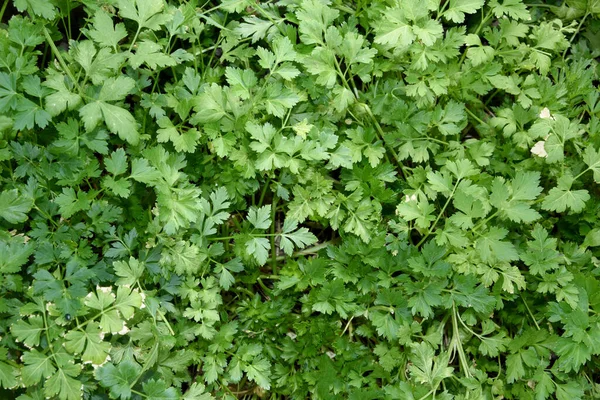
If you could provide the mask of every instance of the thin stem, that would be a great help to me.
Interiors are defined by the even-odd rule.
[[[417,400],[424,400],[428,397],[430,396],[428,395],[434,394],[436,389],[434,389],[430,390],[430,391],[420,398]]]
[[[48,347],[53,357],[56,361],[56,357],[52,347],[52,343],[50,339],[49,332],[49,327],[47,321],[46,311],[45,308],[42,311],[43,320],[45,333],[46,339],[48,342]],[[44,307],[43,304],[42,307]]]
[[[540,330],[540,328],[532,312],[525,299],[524,299],[522,294],[520,294],[520,296],[524,304],[537,329],[538,330]]]
[[[433,231],[441,218],[453,197],[459,184],[461,180],[462,179],[458,179],[454,186],[452,191],[441,210],[433,224],[432,224],[423,238],[417,243],[417,247],[420,247],[430,235]]]
[[[287,258],[294,258],[309,255],[315,254],[331,245],[332,243],[331,241],[327,241],[300,251],[295,252],[290,256],[280,256],[276,257],[276,260],[279,261],[283,260]]]
[[[141,25],[138,24],[138,27],[133,39],[129,47],[128,51],[129,51],[130,53],[133,48],[141,30]]]
[[[487,125],[487,124],[474,114],[469,108],[465,107],[466,112],[474,119],[478,122],[483,125]]]
[[[271,250],[271,259],[272,273],[276,276],[278,272],[277,261],[277,250],[275,244],[275,228],[276,222],[275,220],[277,207],[276,207],[278,199],[276,195],[274,195],[271,207],[271,236],[270,240]]]
[[[59,51],[49,33],[45,26],[43,25],[42,30],[48,44],[49,44],[54,55],[57,59],[63,70],[71,80],[73,84],[77,89],[81,96],[83,92],[77,81],[68,67]]]
[[[476,35],[478,35],[485,23],[487,23],[492,16],[491,12],[483,18],[482,19],[479,25],[474,33]],[[467,52],[466,49],[463,53],[459,62],[459,68],[464,63],[466,56]]]
[[[571,45],[575,38],[579,33],[585,21],[590,14],[589,10],[584,16],[580,22],[576,30],[571,37],[570,41],[569,39],[569,44],[565,49],[562,56],[562,57],[564,61],[567,52],[571,47]]]
[[[159,309],[161,308],[157,308],[157,312],[160,317],[166,325],[169,331],[172,336],[175,336],[175,332],[166,318],[165,314]],[[136,281],[137,285],[140,291],[145,294],[145,292],[141,285],[140,285],[139,281]]]
[[[460,334],[458,329],[457,314],[456,306],[453,301],[452,311],[452,315],[453,335],[452,342],[453,342],[459,357],[459,361],[464,373],[467,378],[471,378],[471,375],[463,348],[460,339]]]
[[[3,4],[1,9],[0,10],[0,21],[2,21],[3,16],[9,2],[9,0],[5,0]]]
[[[582,171],[581,173],[574,177],[574,181],[578,180],[580,177],[590,170],[589,166],[588,168]]]
[[[487,218],[481,221],[474,227],[473,227],[471,231],[473,232],[477,231],[480,227],[484,225],[492,219],[496,217],[500,212],[500,210],[497,210],[497,211]]]
[[[387,150],[391,152],[395,160],[400,167],[402,175],[405,177],[408,176],[406,170],[405,172],[404,166],[401,162],[397,153],[392,146],[387,145],[385,138],[385,134],[383,130],[378,121],[367,104],[362,103],[363,107],[367,113],[374,123],[380,140],[381,140]]]
[[[259,207],[262,206],[267,190],[271,181],[271,179],[269,176],[268,178],[262,189],[258,205]]]

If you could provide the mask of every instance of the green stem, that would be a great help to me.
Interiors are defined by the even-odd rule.
[[[3,4],[1,9],[0,10],[0,21],[2,21],[3,16],[9,2],[9,0],[5,0]]]
[[[453,335],[452,341],[458,353],[459,359],[460,364],[466,377],[468,378],[472,377],[468,367],[468,364],[460,338],[460,334],[458,326],[457,317],[457,311],[455,305],[453,301],[452,311],[452,315]]]
[[[330,241],[328,241],[305,249],[300,251],[295,252],[290,256],[280,256],[276,257],[276,260],[279,261],[283,260],[287,258],[292,258],[315,254],[331,245],[333,243]]]
[[[377,119],[372,112],[370,108],[367,104],[361,103],[363,107],[373,122],[377,130],[379,139],[381,140],[387,150],[391,152],[396,162],[399,166],[401,170],[403,177],[409,176],[405,170],[404,166],[401,162],[397,153],[392,146],[387,145],[385,138],[385,134],[382,128]]]
[[[263,187],[259,200],[258,206],[261,207],[266,194],[268,188],[272,178],[268,177],[266,182]]]
[[[277,207],[276,207],[278,200],[277,196],[275,194],[272,201],[271,210],[271,231],[270,235],[271,235],[270,241],[271,249],[271,259],[272,275],[278,275],[277,258],[277,250],[275,246],[275,228],[276,222],[275,220]]]
[[[45,308],[42,304],[42,307],[44,307],[43,312],[43,319],[45,334],[46,338],[48,342],[48,347],[51,353],[53,358],[56,360],[56,358],[55,354],[53,350],[52,343],[50,339],[49,332],[49,325],[48,327],[46,312]]]
[[[149,397],[145,394],[136,390],[131,389],[131,392],[140,396],[144,398],[148,398]]]
[[[272,290],[270,289],[263,283],[261,277],[257,278],[257,282],[266,293],[271,293]]]
[[[433,224],[430,227],[427,232],[422,239],[418,242],[416,247],[420,247],[430,235],[433,231],[441,218],[453,197],[458,186],[462,179],[458,179],[455,184],[452,191],[441,210]]]
[[[574,177],[574,181],[578,180],[580,177],[590,170],[589,166],[588,168],[581,172],[581,173]]]
[[[485,23],[487,23],[492,16],[491,12],[483,18],[482,19],[479,25],[474,33],[476,35],[478,35]],[[466,49],[463,53],[459,62],[459,67],[461,67],[464,62],[466,57],[467,52]]]
[[[436,389],[433,389],[431,390],[423,396],[417,400],[425,400],[429,395],[434,394]]]
[[[569,39],[569,44],[565,49],[562,56],[563,60],[565,59],[566,54],[575,38],[579,33],[585,21],[590,14],[588,10],[580,22],[576,30],[571,37],[570,41]]]
[[[158,308],[157,307],[157,312],[159,316],[163,321],[166,325],[169,331],[172,336],[175,336],[175,333],[169,322],[166,318],[165,314]],[[138,280],[136,283],[140,291],[145,295],[145,291],[140,284]]]
[[[524,304],[537,329],[538,330],[540,330],[540,328],[532,312],[522,294],[520,294],[520,296]]]
[[[500,212],[500,210],[498,210],[490,216],[484,220],[480,221],[476,226],[472,228],[471,232],[476,232],[480,227],[486,224],[492,219],[496,217]]]
[[[483,125],[487,125],[487,124],[474,114],[469,108],[465,107],[466,112],[474,119],[478,122]]]
[[[279,25],[271,16],[271,15],[266,12],[260,5],[258,1],[254,1],[254,3],[252,7],[257,10],[265,17],[275,26],[276,26],[279,31],[282,35],[282,36],[286,36],[285,32]]]
[[[138,27],[133,39],[129,47],[128,51],[131,52],[134,46],[139,34],[141,30],[141,25],[138,24]]]
[[[77,81],[74,77],[71,71],[68,67],[45,26],[43,25],[42,30],[47,42],[51,48],[54,55],[58,61],[64,71],[77,89],[79,94],[83,96],[83,92]]]

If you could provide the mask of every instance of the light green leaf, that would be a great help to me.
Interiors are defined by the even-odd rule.
[[[549,211],[563,212],[568,209],[569,209],[575,213],[579,213],[585,208],[585,204],[590,198],[588,191],[584,189],[576,190],[571,189],[573,179],[571,176],[565,175],[558,179],[557,187],[551,189],[548,194],[544,199],[542,203],[542,209]]]
[[[465,19],[465,14],[472,14],[476,12],[484,5],[484,0],[450,0],[448,9],[442,13],[444,18],[453,22],[458,23],[463,23]]]
[[[116,282],[116,285],[121,286],[130,285],[128,286],[133,286],[140,277],[141,277],[145,270],[145,264],[132,257],[131,256],[128,262],[124,261],[116,261],[112,264],[116,275],[120,277]]]
[[[51,355],[45,355],[33,349],[23,354],[22,359],[25,365],[21,371],[22,380],[25,385],[29,386],[37,384],[41,380],[50,378],[55,373],[56,369],[53,364]]]
[[[16,338],[16,340],[23,343],[30,348],[38,346],[40,342],[41,333],[45,330],[43,320],[41,316],[31,316],[26,322],[23,318],[19,320],[11,326],[11,332]]]
[[[272,222],[270,217],[271,211],[271,205],[266,205],[259,208],[253,207],[250,208],[247,219],[256,229],[268,229],[271,225]]]
[[[106,125],[111,132],[118,134],[120,138],[135,146],[139,143],[140,136],[137,129],[137,123],[131,113],[123,108],[106,103],[100,101],[99,105],[105,120]]]
[[[157,30],[170,19],[170,16],[161,13],[164,7],[164,0],[119,0],[117,4],[119,9],[119,15],[124,18],[133,20],[137,22],[139,26],[139,29],[146,27],[152,30]]]
[[[294,250],[294,244],[296,248],[302,249],[317,242],[317,237],[306,228],[297,229],[298,223],[297,221],[287,219],[284,223],[282,232],[280,235],[280,246],[288,256],[291,256]]]
[[[26,221],[28,218],[27,214],[33,206],[33,202],[30,197],[21,195],[17,189],[13,189],[0,192],[0,217],[4,218],[8,223],[15,224]]]
[[[142,371],[142,367],[138,364],[132,361],[124,360],[116,366],[111,362],[95,370],[95,375],[102,386],[110,390],[111,396],[113,398],[128,399],[131,397],[131,385],[138,377]]]
[[[101,46],[108,47],[117,47],[120,41],[127,36],[127,32],[123,23],[118,23],[113,26],[113,21],[111,16],[102,10],[98,10],[94,15],[92,20],[93,28],[88,30],[86,34],[89,37]]]
[[[153,71],[158,67],[164,68],[168,66],[175,66],[177,63],[174,58],[162,51],[162,47],[157,43],[150,41],[142,41],[137,45],[136,52],[129,57],[129,62],[133,69],[138,69],[143,64],[147,64]]]
[[[268,258],[271,247],[269,240],[265,238],[254,237],[246,242],[246,250],[248,254],[254,257],[257,262],[261,265],[265,264]]]
[[[67,364],[61,366],[45,383],[45,395],[51,398],[57,398],[61,400],[79,400],[82,398],[83,390],[83,383],[75,378],[80,375],[81,368],[80,364],[65,363]]]
[[[106,170],[110,173],[114,175],[120,175],[126,172],[127,168],[127,156],[125,152],[121,147],[111,154],[109,158],[104,158],[105,166]]]

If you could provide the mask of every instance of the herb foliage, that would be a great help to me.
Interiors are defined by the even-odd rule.
[[[0,397],[20,399],[176,399],[195,400],[248,398],[293,399],[590,399],[600,397],[600,191],[600,94],[598,87],[600,44],[600,3],[596,0],[572,0],[538,3],[520,0],[284,1],[227,0],[219,2],[163,0],[3,0],[0,13]]]

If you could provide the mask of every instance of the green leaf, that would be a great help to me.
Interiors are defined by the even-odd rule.
[[[17,384],[17,373],[19,370],[15,367],[3,361],[7,361],[7,356],[8,352],[5,347],[0,347],[0,387],[4,387],[6,389],[13,389]]]
[[[30,243],[25,243],[16,236],[13,240],[5,241],[7,240],[0,241],[0,273],[5,274],[11,274],[19,272],[22,265],[28,262],[29,258],[35,250],[34,246]]]
[[[456,23],[460,23],[464,22],[465,14],[472,14],[476,12],[484,5],[484,0],[450,0],[448,8],[442,14],[446,19]]]
[[[48,87],[55,90],[55,92],[46,96],[45,101],[45,108],[51,116],[56,116],[58,115],[67,109],[74,110],[81,102],[81,97],[79,94],[73,93],[71,89],[67,86],[67,79],[64,74],[60,74],[55,72],[51,72],[43,84]],[[0,110],[2,104],[0,100]],[[2,93],[2,89],[0,89],[0,94]]]
[[[87,31],[86,35],[100,45],[100,46],[116,48],[121,40],[127,37],[127,32],[123,23],[118,23],[113,26],[113,21],[111,16],[102,10],[98,10],[94,15],[92,20],[93,28]]]
[[[40,16],[46,19],[51,20],[55,18],[56,13],[55,8],[53,3],[47,0],[14,0],[14,6],[21,12],[27,10],[31,12],[35,15]]]
[[[55,198],[55,203],[59,205],[59,211],[64,218],[69,218],[78,212],[89,209],[90,205],[90,201],[88,197],[88,194],[82,191],[75,192],[74,188],[63,188],[62,193]]]
[[[251,207],[248,213],[247,220],[257,229],[268,229],[271,225],[272,222],[270,217],[271,213],[271,205],[266,205],[259,208]]]
[[[142,371],[142,367],[138,364],[129,360],[125,360],[116,365],[109,363],[95,370],[95,375],[101,385],[109,390],[112,398],[129,399],[131,396],[131,385],[138,377]]]
[[[131,78],[124,76],[119,76],[115,78],[111,77],[104,81],[98,98],[102,101],[116,101],[123,100],[135,87],[135,81]]]
[[[161,128],[157,130],[158,135],[157,138],[158,142],[163,143],[171,141],[174,147],[177,152],[186,152],[191,153],[196,150],[197,142],[201,135],[197,129],[193,128],[182,131],[174,126],[168,118],[164,117],[159,120],[158,123]]]
[[[254,382],[264,389],[268,391],[271,387],[270,378],[271,373],[269,361],[260,355],[252,359],[251,363],[247,364],[242,369],[247,373],[248,379]]]
[[[212,400],[215,398],[210,394],[205,392],[205,386],[198,382],[194,382],[183,395],[182,400]]]
[[[475,247],[480,257],[483,262],[493,263],[497,261],[512,261],[520,259],[515,247],[511,242],[501,240],[509,234],[507,229],[496,227],[491,227],[488,232],[482,234],[476,242]]]
[[[28,217],[27,214],[33,206],[33,202],[32,199],[26,196],[20,195],[17,189],[1,191],[0,196],[0,217],[4,218],[8,223],[15,224],[26,221]]]
[[[373,42],[380,44],[403,48],[412,44],[416,37],[412,27],[408,20],[403,9],[399,8],[392,8],[387,10],[382,21],[377,25],[375,29],[377,33]]]
[[[108,172],[114,175],[121,175],[127,171],[127,156],[124,150],[121,148],[111,153],[110,158],[104,158],[105,167]]]
[[[499,18],[505,15],[515,19],[527,20],[531,17],[526,5],[520,0],[503,0],[501,5],[497,0],[492,0],[489,4],[495,16]]]
[[[133,69],[138,69],[143,64],[148,65],[152,70],[156,70],[157,66],[163,68],[169,66],[175,66],[177,63],[174,58],[167,54],[163,53],[160,45],[151,41],[143,41],[137,45],[136,52],[129,57],[129,62]]]
[[[111,132],[119,135],[119,137],[133,145],[138,145],[140,136],[137,130],[137,124],[130,112],[120,107],[100,101],[96,101],[87,104],[78,110],[85,125],[86,131],[91,132],[97,125],[103,119]]]
[[[543,209],[549,211],[563,212],[569,209],[575,213],[579,213],[585,208],[585,204],[590,198],[588,191],[584,189],[576,190],[571,189],[574,179],[568,175],[564,175],[558,179],[557,187],[550,189],[547,196],[543,198],[542,207]]]
[[[11,326],[11,330],[12,334],[16,336],[17,341],[23,342],[27,346],[31,348],[39,345],[40,341],[41,333],[45,330],[43,320],[41,316],[33,316],[29,318],[27,322],[23,319],[19,320]]]
[[[294,245],[298,248],[302,249],[317,242],[317,237],[306,228],[301,228],[297,229],[298,222],[294,220],[285,220],[282,231],[280,235],[280,245],[284,252],[289,256],[293,255]]]
[[[164,0],[120,0],[117,2],[119,10],[119,15],[124,18],[133,20],[138,23],[139,29],[144,28],[148,28],[152,30],[156,30],[160,29],[160,26],[167,22],[169,18],[166,14],[161,13],[164,7]]]
[[[83,386],[81,381],[75,379],[80,373],[81,369],[81,365],[77,364],[67,363],[61,366],[45,383],[45,390],[44,392],[46,396],[56,398],[57,394],[60,400],[77,400],[82,398],[83,390]]]
[[[133,286],[143,274],[145,270],[145,264],[132,257],[131,256],[128,262],[122,261],[116,261],[112,264],[116,275],[120,277],[116,282],[117,286],[126,285]]]
[[[166,383],[162,380],[157,380],[151,379],[143,383],[143,388],[144,392],[149,400],[179,400],[180,396],[175,388],[171,387],[168,387]]]
[[[269,240],[265,238],[253,237],[245,243],[247,254],[253,256],[256,261],[261,265],[265,264],[268,258],[271,247]]]
[[[130,178],[140,182],[152,185],[156,184],[160,180],[161,176],[160,172],[154,167],[150,165],[148,160],[144,158],[137,158],[132,160],[131,167],[131,171]]]
[[[593,146],[587,146],[584,152],[583,160],[588,166],[589,170],[593,171],[593,175],[595,183],[600,183],[600,152],[596,151]]]
[[[25,365],[21,370],[21,374],[24,384],[28,386],[35,385],[41,380],[50,378],[55,373],[56,369],[52,362],[52,356],[41,353],[34,349],[33,349],[23,354],[22,359]]]
[[[132,145],[138,145],[140,136],[137,129],[137,122],[130,112],[120,107],[109,104],[100,101],[99,105],[106,124],[109,130],[113,133],[118,134],[121,139],[125,140]],[[80,111],[83,111],[83,107]]]
[[[453,368],[448,366],[449,358],[449,353],[444,353],[434,358],[434,352],[430,345],[424,342],[412,346],[410,360],[411,358],[412,364],[409,368],[412,378],[416,380],[419,384],[426,384],[432,389],[436,389],[443,379],[452,376]]]

